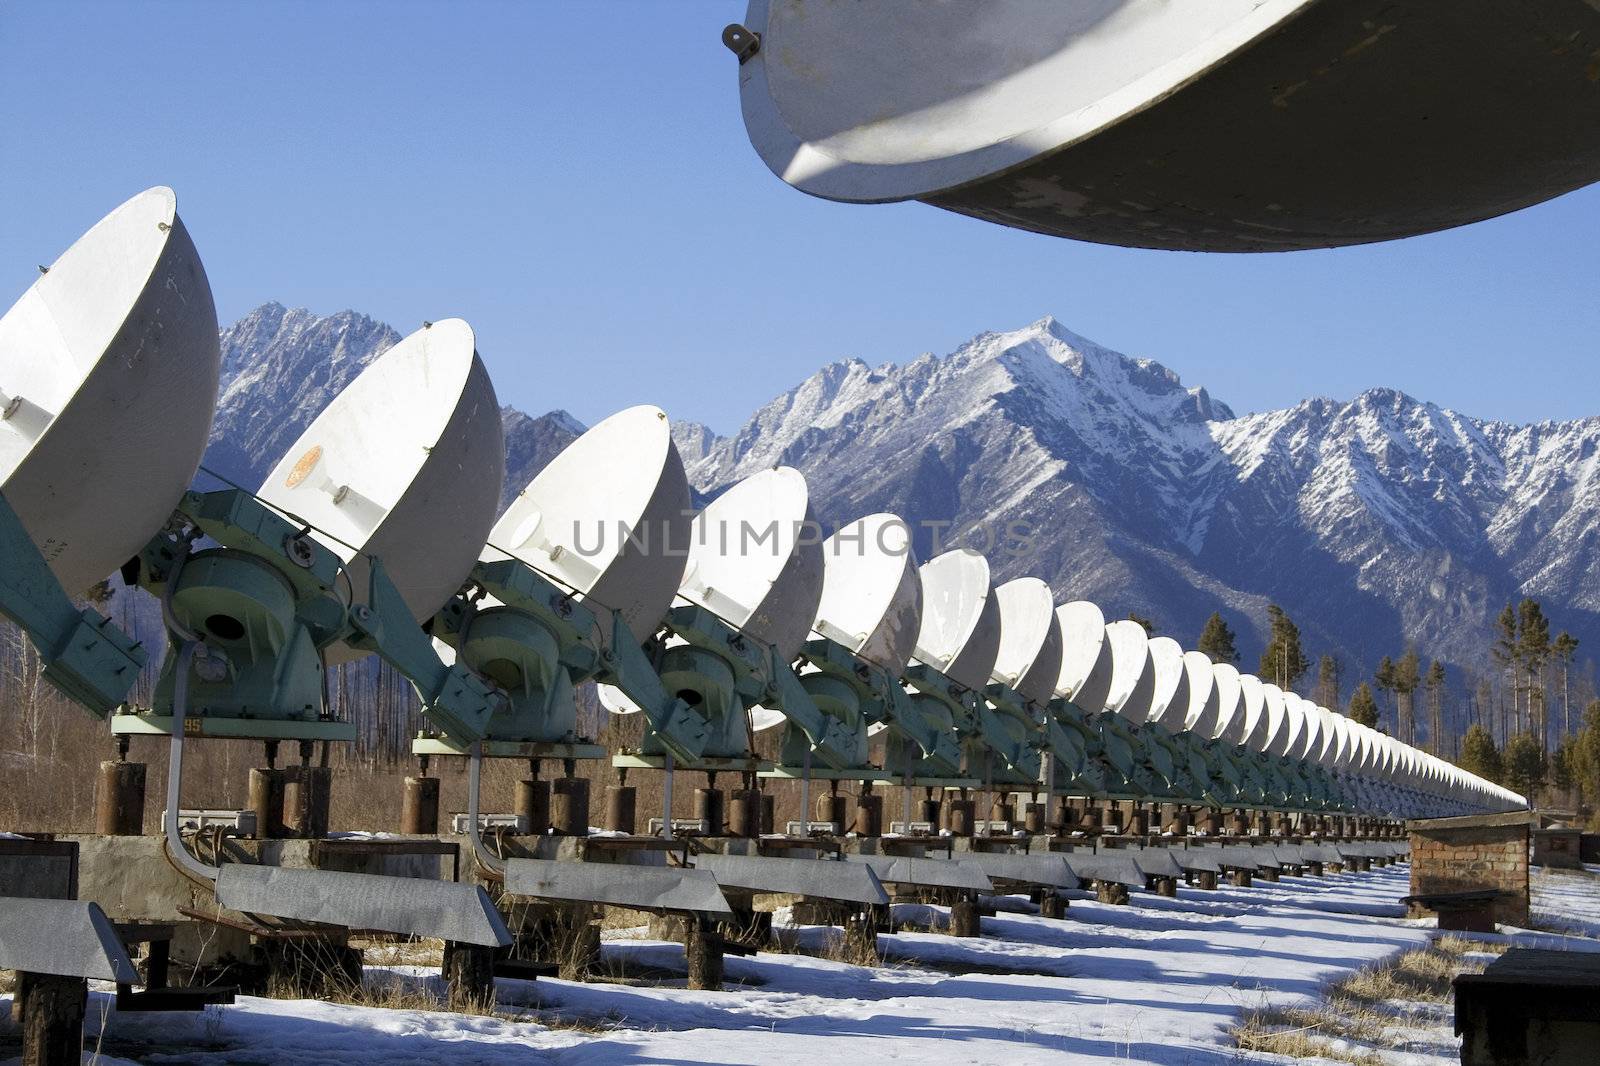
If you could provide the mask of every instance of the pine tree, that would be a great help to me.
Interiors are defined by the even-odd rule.
[[[1546,712],[1543,688],[1539,681],[1539,675],[1551,652],[1549,624],[1538,601],[1531,598],[1525,598],[1518,604],[1518,646],[1519,656],[1527,678],[1529,728],[1543,753],[1547,748]]]
[[[1148,636],[1155,636],[1155,623],[1153,619],[1139,614],[1131,610],[1128,614],[1128,619],[1137,623],[1143,628]]]
[[[1390,681],[1396,697],[1397,738],[1414,747],[1416,739],[1414,704],[1414,693],[1420,682],[1420,663],[1416,650],[1408,648],[1405,654],[1393,663]]]
[[[1369,728],[1376,728],[1378,723],[1378,709],[1370,686],[1364,680],[1357,687],[1351,697],[1347,714],[1352,721]]]
[[[1218,612],[1213,612],[1206,622],[1195,647],[1210,658],[1213,663],[1236,663],[1239,657],[1236,645],[1236,635]]]
[[[1261,656],[1258,672],[1262,679],[1276,684],[1285,691],[1291,691],[1310,666],[1303,652],[1298,628],[1280,606],[1271,603],[1268,608],[1270,639]]]
[[[1383,656],[1374,674],[1374,684],[1379,692],[1388,693],[1392,692],[1394,688],[1394,662],[1389,656]]]
[[[1563,737],[1571,737],[1573,732],[1570,714],[1568,679],[1570,668],[1580,641],[1564,630],[1557,635],[1552,646],[1553,654],[1561,666],[1562,678],[1562,729]]]
[[[1591,800],[1600,797],[1600,698],[1589,702],[1583,716],[1583,725],[1576,739],[1574,768],[1581,799],[1586,797]]]
[[[1429,750],[1434,754],[1440,756],[1445,754],[1443,719],[1443,709],[1445,694],[1446,671],[1442,663],[1435,658],[1431,664],[1424,678],[1424,683],[1428,697],[1429,721]]]
[[[1575,767],[1577,763],[1576,740],[1571,737],[1564,737],[1561,743],[1550,755],[1549,762],[1551,781],[1553,788],[1565,797],[1571,793],[1576,781]]]
[[[1492,658],[1511,679],[1511,693],[1512,699],[1511,722],[1507,722],[1502,699],[1501,735],[1508,737],[1512,723],[1518,718],[1519,710],[1517,680],[1520,663],[1519,643],[1517,637],[1517,615],[1514,607],[1508,602],[1496,619],[1497,635],[1490,649]]]
[[[1503,771],[1501,756],[1489,732],[1482,726],[1475,723],[1467,731],[1463,739],[1461,755],[1458,765],[1464,770],[1492,782],[1497,782],[1501,779]]]
[[[1516,735],[1507,744],[1503,755],[1504,773],[1507,786],[1520,793],[1532,803],[1538,790],[1543,787],[1546,775],[1546,758],[1537,738],[1531,733],[1524,732]]]
[[[1324,707],[1335,708],[1340,705],[1340,677],[1342,670],[1341,662],[1333,655],[1325,654],[1319,658],[1315,702]]]

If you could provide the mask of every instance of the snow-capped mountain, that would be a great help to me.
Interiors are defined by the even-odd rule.
[[[1060,597],[1095,599],[1111,617],[1135,610],[1190,646],[1209,612],[1219,609],[1238,631],[1246,668],[1256,665],[1268,601],[1282,604],[1303,628],[1308,654],[1334,652],[1354,677],[1413,641],[1421,654],[1484,671],[1491,618],[1510,597],[1539,596],[1556,624],[1600,649],[1600,418],[1522,426],[1473,419],[1388,389],[1373,389],[1348,402],[1312,398],[1286,410],[1241,416],[1160,364],[1106,350],[1047,317],[1021,329],[980,335],[946,356],[923,355],[903,364],[833,363],[761,408],[728,438],[692,422],[675,424],[674,437],[697,493],[712,496],[743,476],[782,462],[808,476],[818,516],[829,528],[875,510],[895,511],[912,522],[920,556],[958,542],[985,549],[1000,580],[1030,573],[1050,581]],[[354,311],[322,317],[268,303],[223,331],[223,391],[208,465],[252,486],[333,395],[400,335]],[[562,410],[536,417],[506,407],[508,498],[584,427]]]
[[[1213,609],[1246,635],[1240,644],[1250,668],[1264,636],[1265,604],[1278,601],[1303,626],[1309,653],[1335,652],[1360,673],[1409,642],[1460,667],[1484,670],[1491,618],[1508,598],[1528,594],[1540,597],[1558,625],[1600,643],[1600,553],[1600,485],[1595,474],[1600,419],[1521,426],[1476,420],[1388,389],[1372,389],[1350,402],[1310,399],[1290,409],[1240,417],[1201,388],[1187,388],[1163,365],[1110,352],[1046,318],[1016,331],[982,334],[948,355],[870,367],[858,359],[832,364],[765,406],[729,438],[709,439],[698,425],[679,430],[693,483],[708,494],[773,463],[793,464],[807,474],[821,520],[833,526],[873,510],[893,510],[917,524],[917,549],[926,555],[939,540],[985,548],[1000,579],[1031,573],[1051,582],[1059,596],[1090,598],[1118,616],[1132,609],[1155,619],[1159,629],[1190,645]],[[1007,551],[1008,539],[1026,540],[1026,552]]]

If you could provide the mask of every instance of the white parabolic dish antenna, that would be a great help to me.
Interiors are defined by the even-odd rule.
[[[1203,739],[1210,739],[1215,735],[1220,705],[1220,697],[1214,665],[1208,656],[1199,651],[1186,651],[1183,656],[1189,691],[1189,705],[1181,727],[1194,733]]]
[[[1263,684],[1256,675],[1241,673],[1239,679],[1241,690],[1241,722],[1231,739],[1236,743],[1245,744],[1255,750],[1259,750],[1258,744],[1254,742],[1256,737],[1265,733],[1266,721],[1265,711],[1266,699]]]
[[[1255,751],[1279,753],[1275,743],[1281,739],[1285,725],[1284,694],[1277,685],[1262,682],[1263,706],[1263,715],[1258,721],[1257,727],[1246,739],[1245,743]]]
[[[1090,3],[989,0],[980,7],[959,3],[820,3],[813,0],[751,0],[746,26],[760,41],[739,67],[742,110],[751,143],[775,174],[806,193],[851,203],[916,200],[1035,232],[1132,246],[1222,251],[1270,251],[1386,240],[1475,221],[1541,201],[1600,178],[1600,99],[1587,64],[1600,30],[1600,11],[1585,0],[1548,0],[1539,4],[1412,3],[1386,11],[1345,0],[1130,0]]]
[[[492,562],[511,554],[594,602],[619,612],[638,644],[650,637],[664,618],[683,577],[692,510],[687,480],[666,413],[646,404],[630,408],[606,418],[573,441],[533,478],[494,526],[481,558]]]
[[[1130,620],[1118,620],[1107,625],[1106,632],[1113,656],[1113,679],[1107,703],[1108,708],[1137,723],[1146,722],[1154,694],[1155,680],[1148,645],[1148,636],[1142,625]]]
[[[1088,601],[1072,601],[1057,607],[1057,616],[1062,632],[1063,646],[1062,669],[1058,680],[1057,695],[1066,697],[1085,713],[1098,713],[1105,710],[1114,670],[1113,656],[1107,635],[1103,614],[1098,606]]]
[[[1218,696],[1217,723],[1209,737],[1235,744],[1241,740],[1244,732],[1244,703],[1241,676],[1236,667],[1228,663],[1221,663],[1213,665],[1213,677]]]
[[[1170,730],[1180,729],[1187,716],[1189,704],[1188,680],[1181,646],[1170,637],[1156,637],[1149,640],[1148,647],[1154,673],[1154,685],[1149,720],[1160,723]]]
[[[804,476],[791,467],[781,467],[756,473],[731,487],[695,517],[691,532],[690,554],[679,595],[689,602],[700,605],[754,639],[773,646],[782,660],[791,660],[802,647],[814,621],[824,582],[824,562]]]
[[[418,623],[432,616],[460,587],[477,560],[494,521],[504,477],[504,448],[501,418],[493,386],[476,352],[473,332],[465,321],[449,318],[413,333],[377,358],[321,412],[266,478],[259,494],[269,504],[329,535],[318,538],[347,561],[356,603],[367,600],[368,554],[376,555]],[[333,652],[334,662],[353,654]]]
[[[988,683],[1000,645],[1001,625],[998,607],[991,593],[989,566],[982,555],[969,549],[954,549],[939,556],[918,568],[923,590],[923,613],[914,657],[966,688],[982,692]]]
[[[0,320],[0,489],[66,590],[75,595],[118,569],[160,531],[194,477],[210,430],[217,394],[220,354],[212,295],[200,259],[176,210],[173,191],[160,186],[139,194],[112,211],[63,253]]]
[[[1050,587],[1037,578],[1022,577],[995,587],[994,595],[1001,618],[1001,640],[992,676],[998,682],[1012,688],[1026,700],[1041,705],[1048,704],[1053,697],[1061,669],[1062,642]]]
[[[878,512],[843,527],[823,543],[824,582],[814,627],[815,632],[846,647],[852,653],[899,676],[913,653],[922,615],[922,591],[906,523],[896,515]]]

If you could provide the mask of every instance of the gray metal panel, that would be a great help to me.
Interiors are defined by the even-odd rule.
[[[1257,849],[1240,846],[1224,846],[1220,847],[1200,849],[1217,856],[1219,862],[1226,867],[1254,870],[1276,866],[1276,861],[1270,856],[1265,856]]]
[[[385,931],[487,946],[505,946],[512,941],[501,917],[480,886],[430,879],[230,863],[221,866],[214,890],[219,905],[241,912],[362,929]]]
[[[1183,872],[1182,867],[1175,860],[1169,849],[1163,848],[1137,848],[1130,851],[1134,862],[1146,876],[1171,877],[1180,877]]]
[[[73,859],[67,855],[0,855],[0,897],[17,897],[63,899],[75,894],[72,885]]]
[[[505,887],[509,894],[552,900],[596,903],[640,909],[706,913],[731,917],[731,911],[711,871],[621,864],[534,859],[509,859],[506,864]]]
[[[0,969],[109,981],[124,984],[138,983],[140,979],[124,946],[108,918],[96,903],[85,901],[0,897]]]
[[[1081,880],[1117,883],[1132,887],[1143,887],[1146,882],[1145,876],[1131,857],[1131,853],[1119,854],[1112,852],[1095,853],[1074,851],[1061,854],[1071,872]]]
[[[866,864],[871,867],[881,882],[929,887],[962,889],[989,892],[993,890],[993,885],[988,876],[980,869],[948,860],[901,856],[846,854],[846,861]]]
[[[1080,887],[1080,881],[1059,854],[1041,855],[1024,855],[977,852],[966,852],[959,855],[958,862],[980,868],[993,880],[1019,882],[1065,889],[1074,889]]]
[[[1333,846],[1317,844],[1319,845],[1301,845],[1299,849],[1303,862],[1337,863],[1341,862],[1341,857],[1337,849]]]
[[[1250,845],[1243,849],[1253,852],[1257,856],[1259,867],[1268,869],[1284,865],[1279,856],[1276,846],[1256,844],[1258,845]],[[1290,859],[1291,864],[1296,860]]]
[[[1183,872],[1208,872],[1217,873],[1221,872],[1221,863],[1214,849],[1196,848],[1172,848],[1169,853]]]
[[[889,899],[871,866],[831,860],[715,854],[709,853],[695,856],[695,868],[711,873],[719,885],[747,891],[781,893],[865,904],[887,904]]]

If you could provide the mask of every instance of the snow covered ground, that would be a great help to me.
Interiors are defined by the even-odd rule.
[[[1300,879],[1213,892],[1183,889],[1175,901],[1137,892],[1126,908],[1075,897],[1064,922],[1010,910],[983,920],[983,936],[969,941],[920,932],[883,935],[884,965],[868,968],[801,955],[770,953],[727,959],[728,992],[694,992],[674,984],[576,984],[550,979],[499,982],[500,1018],[251,998],[198,1015],[116,1015],[106,994],[95,993],[89,1011],[106,1029],[103,1062],[281,1065],[285,1063],[681,1064],[698,1063],[864,1064],[869,1063],[1077,1063],[1223,1064],[1260,1059],[1233,1047],[1226,1030],[1245,1009],[1306,1002],[1326,983],[1429,939],[1429,923],[1405,921],[1396,900],[1408,890],[1406,866],[1365,873]],[[1506,939],[1600,951],[1600,876],[1535,873],[1536,924],[1561,924],[1575,936],[1513,931]],[[660,942],[610,939],[606,957],[682,971],[681,948]],[[1455,1062],[1455,1047],[1445,1022],[1425,1053],[1395,1059],[1417,1064]],[[373,967],[368,981],[438,982],[429,972]]]

